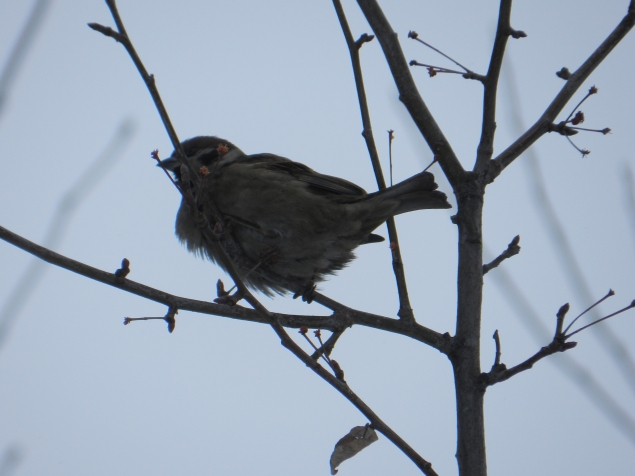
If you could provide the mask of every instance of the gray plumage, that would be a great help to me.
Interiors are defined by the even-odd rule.
[[[382,237],[371,233],[391,216],[416,210],[450,208],[445,194],[435,190],[437,186],[431,173],[422,172],[390,188],[369,194],[360,187],[343,179],[317,173],[303,164],[272,154],[247,155],[228,141],[217,137],[195,137],[182,143],[184,150],[195,170],[207,167],[207,173],[202,179],[202,201],[211,200],[223,216],[226,225],[221,236],[221,242],[247,285],[268,295],[290,291],[300,294],[327,276],[344,267],[355,257],[353,251],[360,244],[383,241]],[[187,204],[183,200],[176,219],[176,234],[189,250],[221,264],[190,216]],[[180,165],[174,154],[160,165],[173,172],[178,183],[180,179]]]

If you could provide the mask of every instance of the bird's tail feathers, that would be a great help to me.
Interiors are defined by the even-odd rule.
[[[369,195],[386,200],[395,199],[399,201],[399,205],[395,214],[396,215],[422,209],[446,209],[451,207],[447,200],[445,193],[436,190],[438,187],[431,172],[422,172],[410,178],[393,186]]]

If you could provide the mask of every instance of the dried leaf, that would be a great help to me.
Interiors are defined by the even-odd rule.
[[[364,426],[358,426],[351,429],[349,433],[338,441],[330,458],[331,476],[338,473],[337,467],[344,461],[351,458],[378,439],[377,433],[368,424]]]

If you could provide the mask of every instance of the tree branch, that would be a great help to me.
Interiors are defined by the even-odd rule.
[[[418,325],[407,326],[401,321],[351,310],[338,310],[331,316],[298,316],[269,313],[247,290],[245,298],[250,305],[259,307],[253,311],[239,306],[226,306],[178,297],[92,267],[59,254],[35,244],[19,236],[0,226],[0,238],[48,262],[89,278],[166,305],[171,308],[216,315],[255,322],[269,324],[279,337],[283,346],[288,349],[310,368],[338,391],[347,399],[370,421],[372,426],[383,434],[405,454],[428,476],[436,475],[430,464],[418,454],[371,410],[348,386],[322,367],[299,347],[284,330],[283,326],[299,328],[303,326],[327,329],[335,331],[355,323],[353,317],[361,318],[359,324],[379,328],[386,324],[386,331],[390,328],[402,330],[404,334],[413,337],[421,333],[428,337],[432,335],[439,346],[438,350],[448,353],[452,337],[446,334],[442,335]],[[241,281],[236,284],[245,288]]]
[[[426,474],[435,474],[430,464],[422,458],[372,411],[348,386],[344,381],[339,379],[322,367],[305,352],[286,332],[276,316],[268,311],[251,293],[244,283],[219,241],[208,221],[205,206],[202,212],[198,211],[192,196],[192,191],[188,189],[189,179],[186,175],[190,175],[194,179],[196,175],[186,157],[166,112],[154,83],[154,78],[147,73],[132,44],[129,40],[122,21],[117,10],[115,0],[105,0],[116,23],[118,31],[118,36],[110,35],[122,43],[128,52],[151,93],[168,133],[183,164],[181,168],[182,178],[180,189],[188,203],[192,217],[208,242],[213,246],[225,268],[243,297],[259,315],[263,320],[269,324],[280,339],[281,345],[290,351],[316,373],[337,390],[367,417],[375,429],[381,432],[410,458]],[[222,217],[215,206],[206,199],[205,204],[218,224],[223,225]],[[91,27],[104,33],[105,27],[91,23]]]
[[[334,7],[337,15],[350,53],[363,127],[362,135],[366,142],[377,183],[380,190],[386,189],[386,185],[373,135],[372,128],[361,67],[359,51],[364,42],[371,41],[373,37],[363,34],[358,41],[354,40],[343,9],[340,0],[333,0]],[[397,314],[400,318],[406,321],[415,322],[414,314],[409,299],[404,267],[400,251],[395,219],[392,217],[387,220],[388,233],[392,258],[393,269],[396,280],[399,299],[399,310]]]
[[[156,302],[182,310],[265,324],[266,320],[255,311],[241,306],[226,306],[178,296],[129,280],[116,277],[114,273],[104,271],[67,257],[36,244],[0,226],[0,238],[9,243],[49,263],[91,279]],[[359,325],[406,336],[427,344],[445,354],[449,351],[451,340],[450,334],[442,334],[418,324],[409,325],[399,320],[352,309],[319,295],[317,301],[321,298],[333,307],[335,312],[330,316],[311,316],[275,313],[284,327],[295,328],[306,327],[337,331],[353,325]]]
[[[490,386],[508,379],[519,373],[532,368],[535,363],[544,358],[559,352],[563,352],[577,346],[577,342],[567,342],[572,336],[586,329],[631,309],[635,308],[635,299],[629,305],[619,310],[582,327],[568,334],[567,331],[571,326],[580,316],[576,317],[567,328],[563,330],[565,318],[570,307],[568,303],[561,306],[556,315],[556,328],[552,342],[548,345],[542,348],[535,354],[525,361],[509,369],[506,368],[505,364],[500,363],[500,341],[496,330],[494,337],[496,344],[496,357],[495,362],[490,372],[481,374],[480,379],[480,383],[484,389]],[[593,307],[614,294],[612,289],[607,295],[581,314],[582,315],[589,311]]]
[[[503,364],[493,367],[490,372],[481,374],[481,384],[485,387],[491,386],[500,382],[507,380],[521,372],[531,369],[535,363],[544,358],[559,352],[564,352],[576,346],[577,342],[568,342],[555,338],[550,344],[542,348],[534,355],[525,361],[509,369]]]
[[[537,122],[495,159],[491,161],[487,176],[487,183],[493,182],[500,173],[544,134],[549,131],[550,126],[583,83],[597,67],[629,32],[635,24],[635,2],[631,1],[627,13],[618,25],[605,40],[571,76]]]
[[[501,0],[500,5],[498,22],[496,34],[488,72],[484,81],[483,117],[481,138],[477,151],[477,157],[474,171],[479,172],[484,171],[491,159],[494,149],[493,147],[496,127],[496,110],[497,90],[501,68],[503,61],[507,42],[512,32],[510,21],[512,5],[512,0]]]
[[[518,244],[520,239],[518,234],[510,243],[505,251],[504,251],[496,258],[491,262],[487,264],[483,265],[483,276],[492,269],[497,267],[506,259],[510,258],[515,255],[519,253],[521,248]]]
[[[358,0],[358,4],[378,39],[380,43],[399,93],[399,98],[406,107],[411,116],[433,153],[438,159],[440,165],[450,183],[454,187],[463,181],[465,172],[450,144],[437,124],[418,91],[397,37],[376,0]]]

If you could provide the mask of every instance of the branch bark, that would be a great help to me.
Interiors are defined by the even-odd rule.
[[[255,311],[241,306],[228,306],[177,296],[130,280],[116,277],[114,273],[104,271],[67,257],[36,244],[0,226],[0,238],[9,243],[49,263],[68,270],[85,277],[159,303],[182,310],[264,324],[267,322]],[[443,353],[448,353],[451,345],[451,338],[448,333],[442,334],[418,324],[408,325],[398,320],[357,310],[340,305],[331,316],[315,316],[284,314],[276,313],[275,315],[284,327],[295,328],[304,327],[334,331],[355,325],[360,325],[406,336],[427,344]]]
[[[531,369],[533,365],[544,358],[559,352],[564,352],[576,346],[577,342],[567,342],[561,339],[555,338],[550,344],[542,348],[534,355],[525,361],[511,368],[507,369],[505,365],[501,364],[494,366],[490,372],[481,374],[482,385],[485,387],[491,386],[497,383],[507,380],[521,372]]]
[[[366,142],[377,183],[380,190],[386,189],[386,185],[373,135],[368,105],[364,85],[359,52],[364,42],[371,41],[373,37],[363,36],[356,42],[353,37],[342,6],[340,0],[332,0],[350,53],[363,127],[362,135]],[[393,269],[396,280],[399,299],[399,307],[398,316],[405,321],[414,322],[415,318],[410,302],[404,268],[400,250],[395,220],[392,216],[387,221],[388,236],[391,247]]]
[[[474,171],[479,172],[486,169],[491,159],[494,149],[493,147],[496,127],[496,107],[497,91],[500,73],[504,57],[506,45],[509,37],[512,31],[510,21],[512,5],[512,0],[501,0],[496,34],[488,72],[483,83],[484,89],[482,131],[479,145],[477,149],[477,157]]]
[[[376,0],[357,0],[361,9],[379,41],[392,74],[399,93],[399,99],[404,104],[440,165],[450,183],[454,188],[464,180],[465,171],[449,143],[424,102],[416,86],[396,34],[393,30]]]
[[[617,26],[604,41],[574,73],[568,78],[566,83],[536,123],[496,158],[490,164],[487,174],[487,183],[493,182],[501,172],[543,135],[548,132],[551,124],[555,122],[556,118],[577,91],[591,74],[608,55],[630,31],[635,24],[635,2],[631,1],[627,13]]]
[[[520,239],[518,234],[510,243],[505,251],[504,251],[496,258],[491,262],[487,264],[483,265],[483,275],[487,274],[490,270],[497,267],[505,260],[514,256],[519,253],[521,248],[518,244]]]

